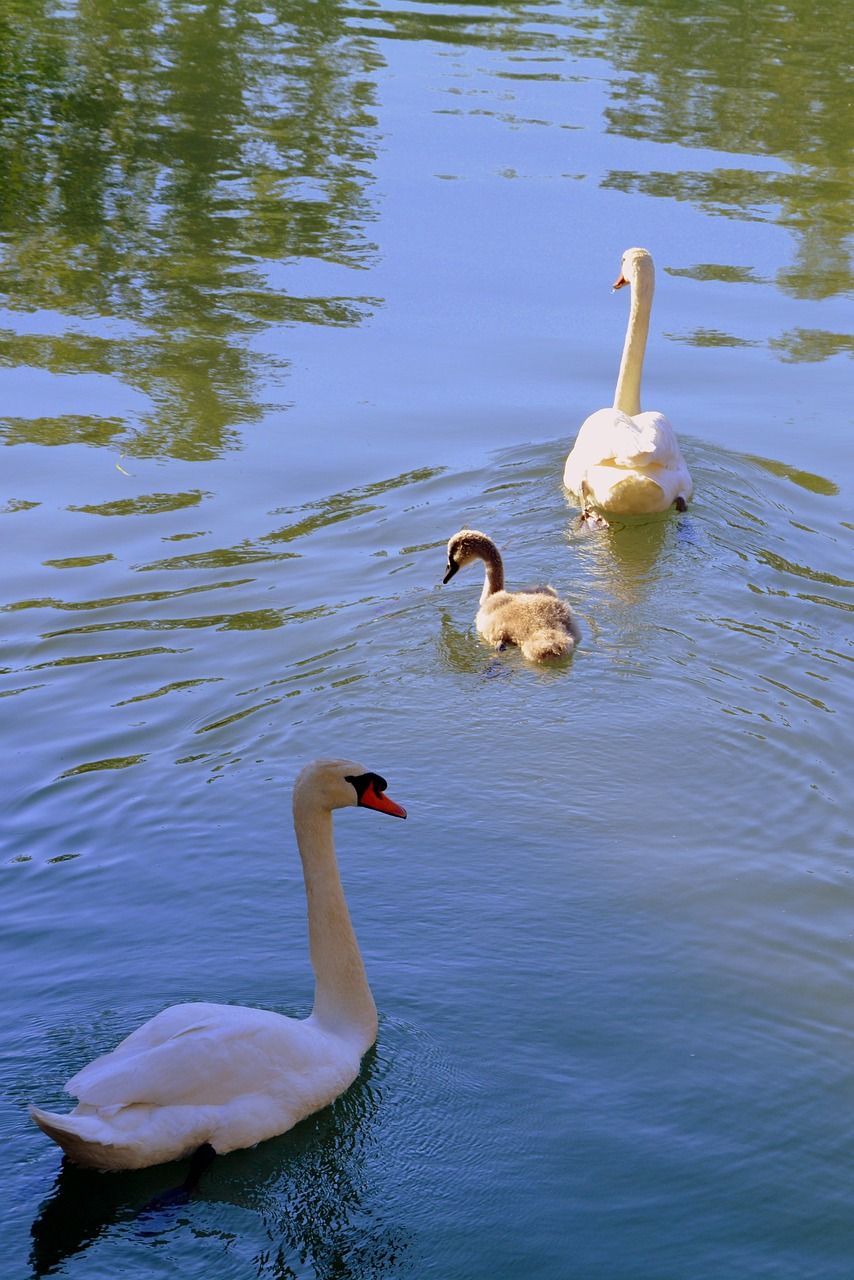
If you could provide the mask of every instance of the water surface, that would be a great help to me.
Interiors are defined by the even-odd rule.
[[[846,761],[852,698],[852,457],[849,441],[851,222],[845,7],[788,4],[762,14],[743,4],[148,4],[0,6],[0,272],[4,546],[2,700],[5,745],[2,1102],[7,1147],[3,1275],[354,1276],[535,1276],[589,1280],[850,1275],[853,901]],[[61,1107],[63,1080],[168,1002],[229,999],[303,1015],[311,1004],[303,894],[290,824],[290,783],[307,757],[344,753],[383,773],[410,821],[343,812],[336,827],[346,890],[381,1015],[379,1040],[354,1088],[290,1134],[216,1162],[191,1204],[164,1214],[143,1211],[176,1169],[110,1177],[69,1168],[25,1116],[28,1100]],[[626,297],[608,293],[625,246],[648,245],[659,268],[643,400],[675,422],[696,487],[685,516],[581,537],[559,478],[577,424],[611,398],[626,317]],[[485,648],[472,627],[480,583],[472,569],[440,588],[446,539],[464,523],[491,533],[504,551],[510,585],[550,580],[577,608],[583,639],[573,659],[548,669]]]

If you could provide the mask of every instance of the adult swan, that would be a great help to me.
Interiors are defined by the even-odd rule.
[[[205,1148],[215,1154],[244,1148],[285,1131],[341,1094],[357,1077],[362,1056],[376,1040],[377,1013],[345,901],[334,850],[332,810],[359,805],[404,818],[407,812],[385,795],[385,779],[350,761],[322,759],[307,765],[296,780],[293,795],[294,824],[306,887],[310,957],[316,980],[314,1006],[310,1016],[302,1021],[257,1008],[192,1002],[167,1008],[69,1080],[65,1090],[80,1100],[75,1110],[66,1116],[31,1107],[33,1119],[78,1164],[105,1169],[133,1169],[177,1159]]]
[[[564,484],[581,501],[582,518],[595,525],[610,516],[642,516],[667,511],[672,505],[683,511],[694,488],[669,421],[658,412],[640,412],[641,379],[654,287],[654,264],[648,250],[632,247],[623,254],[620,274],[613,289],[631,285],[631,308],[613,407],[598,410],[584,421],[565,465]]]

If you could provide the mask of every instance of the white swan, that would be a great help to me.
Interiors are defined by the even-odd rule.
[[[93,1061],[68,1081],[66,1090],[81,1101],[67,1116],[30,1107],[34,1120],[76,1163],[106,1169],[137,1169],[185,1156],[209,1144],[217,1154],[248,1146],[288,1130],[301,1119],[327,1105],[351,1085],[359,1072],[361,1058],[377,1038],[377,1013],[345,901],[334,850],[332,809],[359,805],[404,818],[407,812],[385,796],[386,780],[351,761],[323,759],[304,767],[292,791],[294,823],[307,894],[310,957],[316,980],[314,1006],[310,1016],[302,1021],[258,1008],[193,1002],[169,1007],[128,1036],[113,1051]]]
[[[683,511],[694,489],[672,426],[660,412],[640,412],[641,377],[654,289],[654,267],[651,255],[643,248],[630,248],[623,255],[620,275],[613,287],[617,290],[628,284],[632,290],[631,309],[615,394],[614,407],[596,411],[583,422],[565,465],[564,485],[581,500],[582,516],[592,524],[603,523],[594,513],[640,516],[667,511],[672,505]]]
[[[452,537],[448,544],[448,561],[443,583],[447,583],[463,567],[478,558],[485,563],[485,579],[476,620],[477,629],[489,643],[498,646],[505,644],[518,645],[525,657],[536,662],[564,657],[573,651],[580,634],[568,604],[561,600],[550,585],[512,593],[504,590],[504,574],[502,558],[494,542],[480,531],[464,529]]]

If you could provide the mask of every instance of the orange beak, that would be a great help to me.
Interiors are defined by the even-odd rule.
[[[627,286],[629,282],[625,278],[622,273],[620,275],[612,287],[612,291],[615,291],[623,287]]]
[[[359,800],[359,805],[402,818],[406,818],[407,814],[405,809],[393,801],[383,792],[377,792],[372,781],[362,793]]]

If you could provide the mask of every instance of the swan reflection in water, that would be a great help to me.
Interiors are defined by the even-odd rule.
[[[219,1157],[184,1202],[170,1203],[165,1193],[187,1174],[188,1161],[130,1172],[108,1173],[77,1167],[64,1157],[54,1186],[33,1224],[30,1263],[33,1277],[47,1276],[95,1243],[113,1235],[150,1242],[157,1249],[180,1232],[205,1241],[207,1249],[218,1237],[226,1249],[239,1233],[232,1210],[250,1212],[263,1224],[245,1244],[259,1254],[257,1274],[291,1278],[308,1264],[321,1280],[371,1280],[399,1273],[412,1240],[403,1228],[384,1226],[378,1211],[377,1156],[383,1145],[374,1123],[382,1100],[384,1069],[374,1048],[365,1057],[362,1075],[346,1094],[287,1133],[249,1149]]]
[[[579,531],[574,518],[564,535],[573,557],[578,590],[588,602],[601,597],[610,607],[633,606],[645,601],[657,591],[666,575],[666,567],[670,558],[694,543],[694,517],[688,514],[666,514],[633,522],[624,519],[599,532]]]

